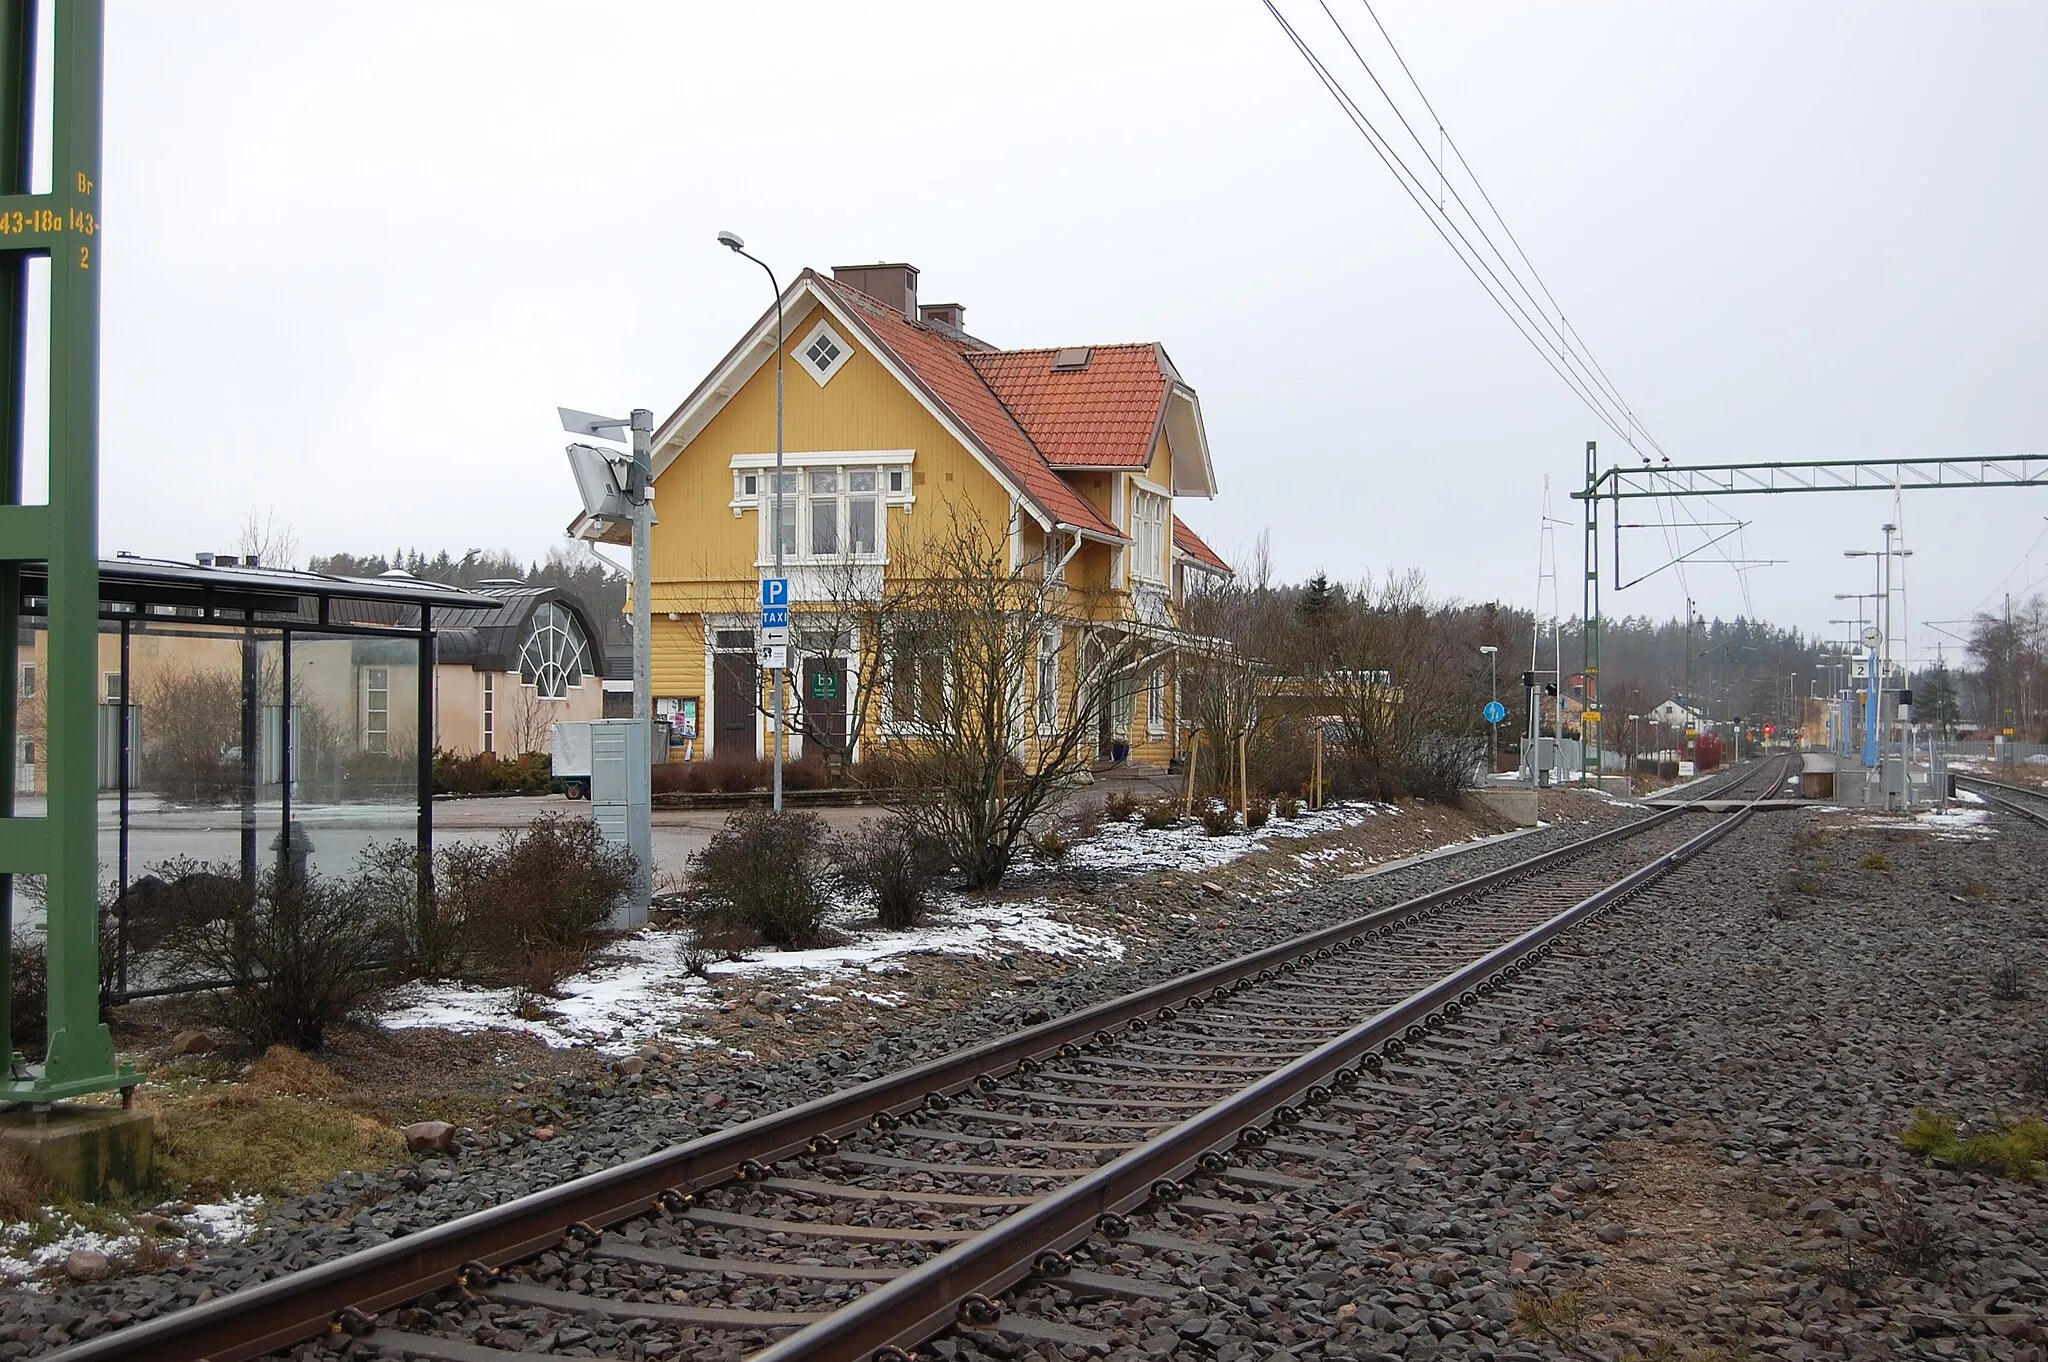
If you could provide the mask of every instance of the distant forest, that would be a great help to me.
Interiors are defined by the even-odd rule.
[[[1674,697],[1685,697],[1713,718],[1788,723],[1802,713],[1798,698],[1827,687],[1823,665],[1838,660],[1820,639],[1764,621],[1743,618],[1685,621],[1635,615],[1606,620],[1600,662],[1609,713],[1642,713]],[[1914,676],[1914,688],[1922,717],[1946,724],[2011,728],[2025,741],[2048,741],[2048,603],[2037,595],[2009,606],[2009,613],[1977,615],[1952,667]],[[502,578],[561,588],[585,601],[607,647],[628,642],[624,611],[628,580],[587,552],[560,546],[530,564],[509,552],[471,549],[458,556],[446,550],[312,556],[311,570],[368,577],[397,568],[420,578],[464,587]],[[1498,646],[1501,696],[1515,702],[1522,671],[1529,666],[1534,617],[1526,610],[1489,603],[1437,602],[1434,613],[1440,628],[1453,629],[1473,651],[1472,677],[1491,670],[1476,651],[1481,642]],[[1366,590],[1318,576],[1300,585],[1274,588],[1277,601],[1311,613],[1323,602]],[[1576,682],[1581,668],[1581,624],[1568,618],[1559,629],[1566,681]],[[1402,582],[1409,599],[1423,599],[1427,591],[1418,573]],[[1546,630],[1534,666],[1548,672],[1553,646]],[[266,561],[290,559],[289,537]]]
[[[508,552],[471,549],[456,557],[445,549],[430,557],[418,549],[395,550],[391,553],[314,555],[307,561],[310,571],[349,576],[375,576],[396,568],[418,578],[460,587],[472,587],[491,580],[520,580],[530,585],[555,587],[575,596],[587,607],[605,647],[624,646],[630,639],[623,615],[629,586],[625,575],[600,563],[592,552],[557,547],[543,559],[529,563]]]

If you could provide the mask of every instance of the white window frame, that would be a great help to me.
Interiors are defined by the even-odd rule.
[[[1133,580],[1165,588],[1169,579],[1168,550],[1170,546],[1171,498],[1166,490],[1134,476],[1131,483],[1129,532],[1133,541],[1129,556],[1130,574]]]
[[[18,700],[25,701],[34,699],[37,693],[38,671],[36,662],[28,662],[20,665],[20,677],[17,695]]]
[[[853,346],[827,321],[822,319],[792,348],[791,356],[802,371],[806,373],[823,389],[853,356]],[[813,362],[810,351],[822,339],[838,351],[825,368],[820,368]]]
[[[887,658],[882,679],[884,734],[893,737],[914,737],[933,733],[937,728],[915,714],[905,715],[897,712],[898,677],[897,669],[901,654]],[[939,685],[949,704],[953,682],[952,669],[945,665],[946,653],[935,649],[914,655],[921,671],[929,660],[937,659]],[[920,694],[921,683],[929,677],[920,676]],[[942,705],[941,720],[946,711]]]
[[[1167,733],[1165,668],[1163,663],[1155,663],[1149,670],[1147,678],[1147,734],[1152,737],[1162,737]]]
[[[366,752],[378,755],[389,755],[390,721],[390,667],[365,667],[363,673],[363,747]],[[373,705],[372,700],[380,691],[384,700],[381,708]],[[373,718],[381,719],[381,727],[372,727]]]
[[[1036,725],[1040,736],[1049,736],[1058,732],[1060,696],[1060,658],[1063,630],[1055,626],[1044,631],[1040,638],[1035,703]],[[1050,673],[1050,685],[1048,689],[1048,669]]]
[[[495,690],[493,674],[487,670],[483,675],[482,720],[482,752],[491,755],[494,751]]]
[[[794,491],[785,493],[785,500],[795,502],[796,547],[784,555],[785,565],[854,563],[884,565],[888,562],[888,509],[899,505],[907,515],[915,499],[910,468],[915,451],[906,450],[805,452],[784,455],[784,471],[794,481]],[[856,495],[876,498],[875,545],[872,553],[851,554],[842,552],[820,555],[809,552],[811,472],[836,470],[840,489],[828,494],[839,501],[837,521],[841,543],[845,543],[851,530],[851,501]],[[752,510],[757,516],[757,567],[773,566],[773,454],[739,454],[730,460],[734,484],[732,510],[736,517]],[[875,491],[855,493],[850,488],[853,473],[873,472]],[[751,495],[745,490],[750,478],[756,488]]]

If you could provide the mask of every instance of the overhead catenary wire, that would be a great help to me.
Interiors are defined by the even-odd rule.
[[[1571,366],[1620,413],[1624,426],[1617,432],[1630,448],[1638,448],[1634,432],[1641,430],[1647,442],[1662,455],[1662,447],[1642,424],[1583,341],[1567,324],[1563,311],[1454,141],[1371,5],[1364,6],[1436,126],[1441,144],[1452,147],[1468,177],[1536,285],[1533,291],[1454,184],[1447,185],[1449,200],[1457,205],[1540,319],[1560,358]],[[1431,159],[1429,148],[1326,0],[1317,0],[1319,7],[1425,159]],[[1440,182],[1438,209],[1450,220],[1444,197],[1447,180],[1441,147],[1434,159]],[[1535,296],[1538,290],[1551,305],[1548,313]]]
[[[1435,210],[1420,178],[1383,137],[1341,83],[1277,7],[1273,0],[1260,1],[1343,112],[1440,236],[1524,339],[1594,415],[1621,439],[1628,440],[1626,417],[1617,411],[1610,411],[1594,385],[1584,383],[1570,369],[1563,367],[1544,338],[1542,331],[1455,224]]]
[[[1369,0],[1361,3],[1440,135],[1435,153],[1326,0],[1315,2],[1439,182],[1433,193],[1424,176],[1391,142],[1362,105],[1273,0],[1261,0],[1279,28],[1411,200],[1495,304],[1581,402],[1628,447],[1650,462],[1643,444],[1670,461],[1662,445],[1636,413],[1565,312],[1439,115]],[[1714,552],[1736,575],[1746,614],[1754,611],[1745,565],[1701,526],[1692,508],[1674,503],[1663,527],[1666,548],[1688,598],[1693,594],[1684,569],[1688,555],[1672,535],[1687,522],[1706,539],[1700,550]],[[1505,249],[1447,172],[1446,147],[1456,160],[1486,213],[1508,244]],[[1743,560],[1748,557],[1746,531],[1737,537]]]

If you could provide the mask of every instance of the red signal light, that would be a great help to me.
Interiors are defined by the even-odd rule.
[[[1763,729],[1765,736],[1771,736],[1775,733],[1774,725],[1770,724],[1766,724]]]

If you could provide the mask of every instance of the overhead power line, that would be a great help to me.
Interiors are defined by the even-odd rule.
[[[1374,69],[1372,63],[1327,0],[1315,0],[1318,8],[1420,156],[1420,166],[1411,163],[1318,51],[1272,0],[1261,0],[1270,15],[1347,118],[1499,310],[1582,403],[1629,448],[1649,463],[1644,445],[1670,462],[1667,454],[1578,332],[1442,119],[1369,0],[1360,2],[1435,129],[1438,141],[1435,150]],[[1746,609],[1750,606],[1746,543],[1738,560],[1705,531],[1689,507],[1675,508],[1703,536],[1704,545],[1736,573]],[[1661,528],[1682,582],[1689,553],[1670,539],[1678,516]],[[1476,211],[1446,159],[1447,150],[1484,212]]]
[[[1642,443],[1663,452],[1564,317],[1554,298],[1438,118],[1397,49],[1393,53],[1433,119],[1444,145],[1450,148],[1510,247],[1504,250],[1458,186],[1450,182],[1441,151],[1435,157],[1325,0],[1317,2],[1341,41],[1421,155],[1427,176],[1401,153],[1346,84],[1272,0],[1260,1],[1324,88],[1425,217],[1508,320],[1589,410],[1626,445],[1641,452]],[[1372,21],[1386,34],[1375,13]]]

